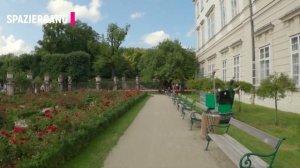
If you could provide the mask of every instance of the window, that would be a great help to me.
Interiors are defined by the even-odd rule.
[[[221,11],[221,26],[224,27],[226,23],[226,13],[225,2],[224,1],[226,0],[221,0],[221,5],[220,3]]]
[[[226,81],[226,75],[227,71],[226,73],[227,69],[226,71],[227,67],[227,60],[223,60],[222,63],[222,71],[223,77],[223,81]]]
[[[231,0],[232,14],[232,18],[234,18],[237,14],[238,9],[237,4],[237,0]]]
[[[239,80],[240,76],[240,56],[238,55],[234,57],[234,78],[237,82]]]
[[[298,35],[296,36],[291,38],[291,42],[292,58],[292,77],[294,81],[297,86],[300,86],[300,66],[299,68],[300,62],[300,58],[299,60],[300,54],[300,35]]]
[[[199,68],[199,77],[200,79],[204,77],[204,63],[200,63]]]
[[[270,48],[269,46],[265,46],[267,47],[260,48],[260,80],[263,80],[267,78],[270,74]]]
[[[215,64],[211,63],[209,63],[208,66],[208,76],[211,77],[212,75],[212,73],[215,69]]]
[[[214,26],[215,28],[214,17],[214,13],[212,12],[208,17],[208,21],[207,19],[208,25],[208,39],[212,38],[214,34],[215,29]]]
[[[203,22],[203,25],[201,27],[202,41],[202,45],[201,45],[202,47],[205,43],[205,27]]]

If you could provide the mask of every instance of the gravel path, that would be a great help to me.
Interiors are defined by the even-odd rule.
[[[224,168],[222,167],[230,168],[234,166],[228,159],[213,143],[210,146],[210,151],[204,151],[204,147],[206,142],[200,139],[200,129],[196,128],[191,131],[189,129],[190,124],[188,119],[183,120],[180,118],[180,114],[177,110],[171,99],[164,95],[153,95],[145,105],[131,125],[120,139],[117,145],[113,149],[107,158],[104,164],[104,168],[197,168]]]

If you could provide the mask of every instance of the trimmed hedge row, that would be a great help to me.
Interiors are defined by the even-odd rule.
[[[50,144],[52,150],[47,151],[46,153],[42,151],[36,158],[28,160],[23,160],[17,163],[17,167],[24,168],[36,168],[34,167],[43,168],[41,167],[53,168],[60,167],[65,161],[70,159],[83,149],[83,148],[89,144],[90,140],[106,128],[112,123],[119,118],[136,104],[142,100],[148,95],[145,92],[141,94],[130,99],[126,102],[120,104],[119,106],[109,109],[98,118],[91,118],[90,122],[81,124],[78,131],[77,131],[71,136],[61,139],[60,143]]]

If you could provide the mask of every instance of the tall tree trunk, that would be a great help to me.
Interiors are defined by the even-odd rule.
[[[114,78],[116,74],[116,70],[115,65],[111,65],[112,75],[112,80]]]

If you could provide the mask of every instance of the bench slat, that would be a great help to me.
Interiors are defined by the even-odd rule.
[[[233,118],[230,119],[230,124],[231,124],[238,128],[255,137],[261,140],[267,144],[271,145],[274,149],[280,139],[270,135],[249,125],[246,124]]]
[[[209,134],[209,135],[211,138],[221,149],[233,162],[237,167],[239,167],[239,163],[242,156],[246,153],[251,153],[251,151],[244,146],[239,143],[234,139],[228,135],[227,134],[221,135],[213,134]],[[252,156],[254,157],[251,157],[252,165],[253,167],[258,168],[265,168],[269,165],[260,158],[256,156]]]

